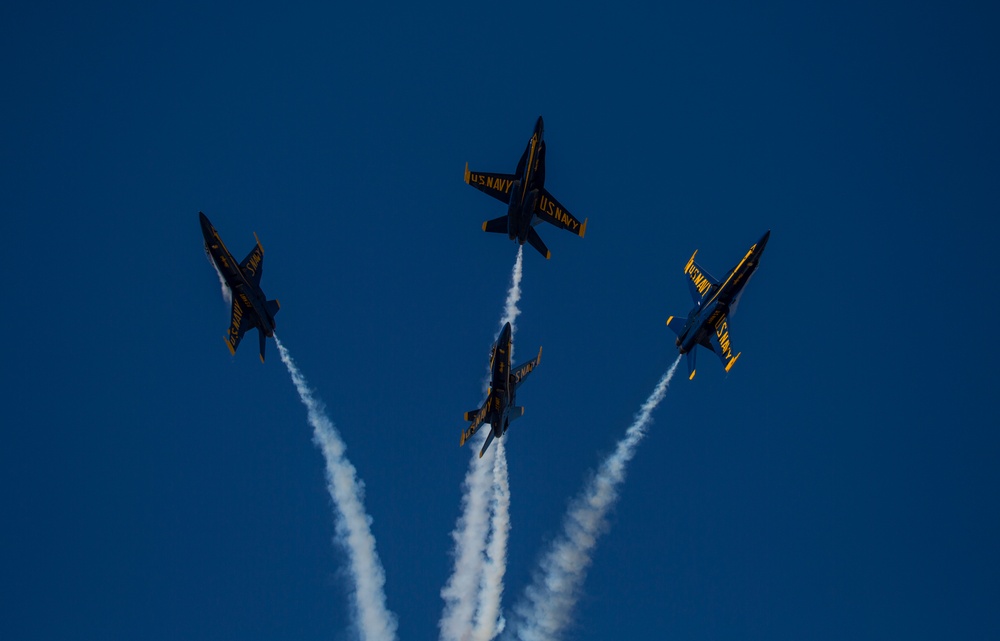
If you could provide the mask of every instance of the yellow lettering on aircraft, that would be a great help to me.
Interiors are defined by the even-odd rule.
[[[234,339],[239,336],[239,328],[241,324],[243,314],[243,310],[241,305],[238,303],[233,306],[233,313],[230,330],[230,334]]]
[[[737,358],[733,356],[731,343],[728,331],[728,325],[724,317],[716,326],[715,330],[719,343],[722,355],[728,363],[726,368],[727,372]]]
[[[696,250],[685,266],[684,273],[689,276],[698,292],[703,296],[711,288],[712,284],[701,271],[694,262],[694,258],[697,252]]]
[[[574,232],[580,234],[580,223],[545,195],[541,194],[538,206],[539,211],[546,214],[565,228]]]
[[[257,269],[262,261],[262,252],[254,250],[250,256],[246,268],[250,275],[254,275]]]
[[[467,179],[468,183],[482,186],[506,194],[509,192],[514,180],[505,178],[469,172]]]

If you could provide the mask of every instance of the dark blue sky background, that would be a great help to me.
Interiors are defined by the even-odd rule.
[[[1000,437],[995,406],[996,234],[1000,184],[997,10],[982,2],[840,2],[817,8],[797,2],[576,5],[455,3],[431,5],[114,4],[22,3],[0,8],[0,174],[3,186],[0,282],[5,299],[0,555],[2,637],[13,639],[351,639],[344,555],[332,544],[333,516],[310,426],[272,341],[261,366],[252,335],[233,358],[222,343],[229,313],[203,249],[196,212],[204,210],[238,259],[251,249],[256,231],[266,250],[264,290],[283,303],[277,330],[339,428],[361,478],[401,639],[435,639],[469,452],[457,448],[462,412],[477,404],[517,246],[479,228],[505,208],[462,183],[462,167],[511,173],[540,113],[546,122],[547,188],[589,227],[586,239],[541,226],[552,260],[526,249],[516,351],[525,358],[544,345],[544,362],[518,396],[527,413],[507,435],[513,517],[504,608],[512,609],[587,474],[611,449],[676,353],[665,318],[691,309],[682,267],[693,250],[710,273],[723,275],[767,228],[773,236],[730,328],[741,359],[728,375],[703,355],[695,381],[676,378],[633,462],[607,535],[600,541],[569,639],[997,638],[1000,634]]]

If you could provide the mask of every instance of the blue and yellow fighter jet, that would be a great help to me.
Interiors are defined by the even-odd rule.
[[[263,249],[255,234],[256,245],[242,262],[237,265],[233,257],[208,219],[203,213],[199,212],[200,221],[207,251],[232,293],[232,319],[225,341],[231,353],[235,354],[236,349],[244,335],[250,329],[256,327],[259,333],[260,359],[264,363],[265,345],[265,337],[273,337],[275,326],[274,316],[279,310],[280,305],[278,300],[267,300],[260,286],[260,281],[263,269]]]
[[[482,223],[485,232],[506,233],[511,240],[515,240],[522,246],[526,241],[548,259],[551,254],[534,228],[540,221],[544,221],[583,237],[586,231],[587,219],[582,224],[574,217],[544,188],[545,172],[545,144],[543,140],[543,118],[539,117],[527,146],[513,174],[471,172],[466,162],[464,182],[508,205],[508,213],[504,216]]]
[[[490,423],[491,430],[479,454],[480,459],[494,438],[500,438],[506,431],[510,422],[522,416],[525,408],[515,405],[516,389],[541,361],[541,347],[536,358],[511,370],[512,331],[511,324],[507,321],[490,352],[491,383],[486,400],[481,408],[466,412],[464,416],[466,421],[471,421],[471,425],[461,433],[460,446],[464,445],[484,423]]]
[[[716,280],[695,262],[696,250],[685,266],[684,272],[689,278],[690,292],[695,304],[688,318],[670,317],[666,323],[678,336],[676,343],[680,354],[687,354],[687,361],[691,380],[695,375],[696,346],[700,345],[717,354],[727,373],[741,354],[734,355],[729,334],[728,317],[734,313],[743,291],[756,269],[770,234],[769,229],[748,251],[742,259],[727,275],[723,281]]]

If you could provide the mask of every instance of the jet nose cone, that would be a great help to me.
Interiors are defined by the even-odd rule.
[[[542,116],[539,116],[535,126],[535,131],[539,133],[543,132],[544,125]]]
[[[210,235],[213,228],[209,220],[203,212],[199,212],[200,225],[203,231],[203,233],[206,237]]]
[[[767,243],[770,235],[770,230],[768,230],[759,240],[757,244],[759,250],[762,250]]]

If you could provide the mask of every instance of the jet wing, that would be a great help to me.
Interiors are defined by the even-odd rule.
[[[699,303],[714,292],[719,286],[719,281],[712,276],[695,262],[695,258],[697,251],[696,249],[685,266],[684,273],[689,277],[689,287],[692,298],[695,303]]]
[[[541,219],[560,228],[568,230],[581,237],[585,235],[587,224],[587,219],[582,224],[571,214],[546,190],[542,188],[536,204],[534,213]]]
[[[540,347],[537,357],[531,361],[518,366],[511,371],[511,379],[514,385],[514,389],[517,389],[523,381],[540,363],[542,348]]]
[[[510,191],[514,181],[518,179],[518,175],[497,173],[470,172],[466,163],[465,174],[465,182],[477,189],[499,200],[505,204],[508,204],[510,199]]]
[[[728,315],[722,315],[715,323],[714,331],[709,336],[712,351],[720,358],[720,360],[727,373],[735,363],[741,353],[733,354],[728,325]]]
[[[247,331],[255,326],[252,320],[253,316],[253,312],[250,306],[242,301],[243,296],[234,296],[232,303],[232,313],[231,324],[228,333],[224,338],[230,351],[234,356],[237,348],[240,342]]]
[[[460,447],[475,434],[482,425],[487,413],[489,398],[479,410],[470,411],[465,413],[465,419],[473,422],[462,433],[460,439]]]
[[[256,245],[247,256],[240,264],[240,271],[247,280],[259,286],[262,274],[263,262],[263,249],[255,234]]]

